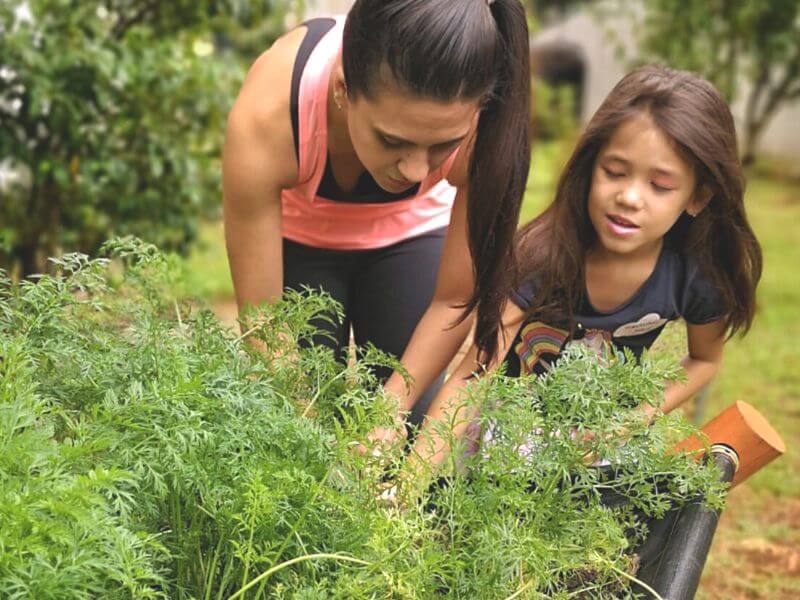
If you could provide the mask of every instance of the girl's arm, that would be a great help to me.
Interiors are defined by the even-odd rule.
[[[451,375],[433,400],[427,415],[406,462],[401,479],[411,480],[428,471],[434,471],[446,458],[450,450],[449,443],[450,439],[460,440],[475,415],[457,412],[463,410],[464,391],[473,374],[496,369],[503,361],[524,320],[525,312],[510,300],[503,311],[501,328],[498,334],[498,351],[492,362],[484,369],[477,361],[478,350],[474,343],[458,367]],[[452,436],[442,436],[438,426],[439,423],[454,423]]]
[[[702,325],[687,324],[688,355],[684,357],[681,363],[686,375],[686,381],[681,383],[671,383],[665,391],[664,401],[659,408],[651,406],[642,407],[642,411],[649,417],[653,416],[657,410],[666,414],[679,407],[708,384],[718,371],[721,364],[725,339],[725,328],[723,319]]]

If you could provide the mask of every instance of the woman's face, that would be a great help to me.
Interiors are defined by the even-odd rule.
[[[480,106],[480,99],[457,100],[446,102],[424,98],[407,93],[395,84],[384,84],[372,100],[362,95],[346,101],[348,128],[352,145],[361,163],[383,189],[392,193],[399,193],[419,182],[443,163],[469,134],[478,117]]]

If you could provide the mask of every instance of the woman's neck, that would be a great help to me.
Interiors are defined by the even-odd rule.
[[[328,86],[327,101],[327,116],[328,136],[327,147],[329,154],[342,158],[351,158],[357,161],[357,157],[349,133],[347,109],[344,104],[345,98],[341,98],[342,108],[337,105],[335,94],[335,82],[341,75],[341,54],[333,66]]]

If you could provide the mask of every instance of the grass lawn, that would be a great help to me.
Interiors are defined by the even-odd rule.
[[[760,309],[753,327],[747,336],[729,341],[722,370],[712,387],[705,411],[709,418],[738,399],[745,400],[761,411],[783,436],[788,448],[787,454],[732,492],[712,548],[698,595],[699,600],[747,598],[787,599],[800,597],[800,461],[796,449],[800,444],[800,352],[795,340],[800,344],[800,196],[800,184],[753,176],[749,181],[746,199],[749,216],[764,249],[765,271],[759,290]],[[229,312],[233,294],[225,256],[221,224],[215,223],[204,227],[199,247],[187,262],[187,280],[196,295]],[[523,222],[536,215],[551,197],[560,163],[567,157],[565,144],[541,144],[535,147],[532,172],[522,216]],[[680,328],[673,328],[672,337],[680,337]]]

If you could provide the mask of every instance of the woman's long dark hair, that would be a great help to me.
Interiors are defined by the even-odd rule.
[[[697,261],[700,272],[711,279],[722,296],[726,309],[725,324],[728,335],[749,330],[756,308],[755,290],[762,271],[762,252],[747,219],[743,202],[744,185],[733,118],[726,102],[709,82],[691,73],[658,66],[646,66],[629,73],[614,88],[589,122],[560,178],[554,200],[544,213],[520,230],[518,246],[522,273],[535,277],[539,288],[529,313],[571,324],[574,309],[579,306],[585,292],[585,258],[597,236],[589,219],[587,204],[596,158],[619,126],[634,115],[647,113],[657,127],[673,141],[678,149],[694,166],[698,189],[704,185],[711,193],[711,201],[695,219],[683,214],[667,235],[683,253]]]
[[[462,320],[477,308],[476,342],[486,363],[495,355],[502,307],[515,271],[514,239],[529,168],[530,146],[528,130],[530,103],[529,39],[525,11],[517,0],[357,0],[346,17],[343,46],[343,67],[348,96],[374,98],[380,89],[382,69],[387,69],[403,89],[421,97],[447,101],[480,98],[483,102],[469,168],[468,209],[468,238],[474,267],[475,283],[473,295],[463,307]]]

